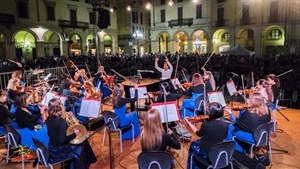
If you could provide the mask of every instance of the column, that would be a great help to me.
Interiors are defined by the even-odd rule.
[[[173,54],[176,52],[174,46],[175,48],[175,44],[174,40],[170,40],[169,43],[170,47],[169,45],[170,49],[169,49],[172,55]]]
[[[69,46],[68,42],[64,41],[60,43],[60,52],[62,56],[68,56],[69,54]]]
[[[103,39],[98,40],[100,41],[99,46],[99,54],[105,53],[104,48],[104,43]]]
[[[260,57],[261,59],[263,51],[263,49],[262,51],[263,47],[263,39],[262,30],[259,28],[255,30],[255,55],[256,57]]]
[[[44,42],[37,42],[35,43],[36,47],[36,56],[39,57],[44,57],[45,56],[44,49]]]
[[[213,49],[213,43],[212,38],[208,38],[210,39],[207,39],[207,47],[206,45],[207,49],[207,53],[211,53],[214,52]]]
[[[13,41],[8,41],[10,42],[6,42],[6,55],[7,59],[9,59],[14,60],[16,57],[16,51],[15,42]]]
[[[234,47],[235,45],[235,35],[234,28],[229,29],[229,33],[228,31],[230,37],[229,38],[229,42],[230,48]]]
[[[187,53],[189,53],[193,52],[193,40],[192,39],[188,39],[187,43],[188,41],[187,48]],[[184,52],[186,52],[185,50]]]
[[[153,53],[153,54],[158,52],[159,51],[158,48],[158,41],[156,40],[151,40],[151,51],[149,51]]]

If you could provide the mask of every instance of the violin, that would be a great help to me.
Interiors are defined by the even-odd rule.
[[[85,81],[83,87],[88,95],[86,95],[86,99],[92,98],[96,99],[100,99],[101,97],[101,93],[98,89],[98,91],[95,90],[93,83],[89,81]]]
[[[185,88],[190,88],[192,85],[192,83],[190,82],[186,82],[181,85]]]
[[[200,116],[190,117],[186,119],[192,123],[196,123],[205,121],[209,119],[209,116],[207,115],[198,115]]]

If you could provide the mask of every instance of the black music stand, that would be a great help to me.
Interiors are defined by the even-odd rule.
[[[155,74],[155,72],[151,70],[137,70],[139,78],[141,79],[146,78],[156,79],[157,78],[157,74]]]

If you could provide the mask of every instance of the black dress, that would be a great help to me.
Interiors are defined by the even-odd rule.
[[[88,169],[90,165],[91,164],[97,161],[97,159],[87,140],[86,139],[83,143],[76,145],[70,144],[69,142],[76,137],[76,134],[74,133],[68,136],[66,135],[66,131],[68,127],[66,120],[59,117],[60,118],[48,118],[46,122],[49,138],[49,150],[51,155],[50,162],[56,162],[66,158],[72,157],[74,160],[70,161],[70,169]]]

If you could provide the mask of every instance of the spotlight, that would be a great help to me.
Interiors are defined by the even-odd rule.
[[[132,4],[131,4],[127,6],[127,11],[131,11],[132,9]]]
[[[116,6],[114,6],[110,8],[110,12],[112,12],[116,11]]]
[[[146,5],[146,9],[149,10],[150,10],[151,6],[152,6],[150,2],[147,2]]]
[[[173,5],[173,0],[169,0],[168,5],[171,6]]]
[[[193,0],[193,3],[197,3],[199,1],[197,0]]]

